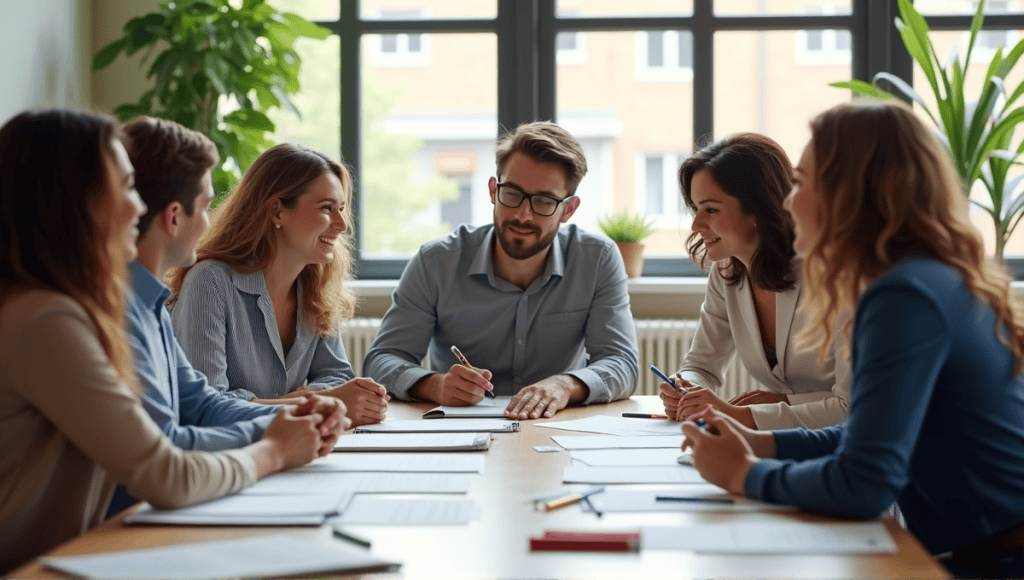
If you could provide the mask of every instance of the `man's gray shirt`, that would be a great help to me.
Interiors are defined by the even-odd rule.
[[[393,295],[393,304],[383,318],[379,333],[364,360],[363,371],[400,399],[410,399],[408,391],[415,382],[433,372],[445,372],[458,362],[449,347],[456,345],[474,367],[491,370],[496,395],[512,395],[527,386],[554,375],[569,374],[584,382],[590,391],[585,403],[606,402],[629,397],[635,390],[638,378],[638,354],[635,327],[631,316],[626,273],[618,249],[607,239],[584,232],[573,225],[561,226],[553,242],[544,273],[525,290],[495,277],[492,256],[494,225],[479,227],[462,226],[447,237],[425,244],[408,264]],[[429,357],[429,370],[419,366],[425,355]]]

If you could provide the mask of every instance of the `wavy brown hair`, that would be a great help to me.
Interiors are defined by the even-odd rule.
[[[115,176],[111,174],[114,156],[113,143],[119,136],[118,126],[112,118],[88,113],[56,109],[18,114],[0,129],[0,303],[24,291],[42,289],[58,292],[69,296],[81,304],[96,327],[99,341],[111,364],[122,380],[135,390],[137,383],[125,328],[124,309],[127,275],[123,252],[109,218],[109,206],[115,194]]]
[[[341,182],[345,204],[344,217],[346,225],[351,225],[351,176],[346,167],[309,148],[285,143],[270,148],[255,160],[236,188],[213,214],[210,228],[201,238],[197,248],[197,261],[211,259],[223,261],[233,269],[246,274],[264,270],[275,256],[277,245],[271,214],[277,199],[283,207],[291,208],[318,178],[328,173],[334,174]],[[337,323],[353,316],[356,298],[344,285],[351,272],[351,226],[338,239],[339,250],[328,264],[310,264],[304,267],[299,276],[303,284],[302,310],[322,337],[335,332]],[[173,303],[179,294],[189,267],[172,271],[170,283],[172,295],[168,302]]]
[[[578,186],[588,169],[583,147],[576,138],[563,128],[550,121],[537,121],[520,125],[513,130],[501,136],[496,147],[496,161],[499,178],[503,175],[508,161],[513,153],[519,152],[536,161],[557,164],[562,168],[565,175],[568,195],[575,195]]]
[[[1010,291],[1010,278],[1004,268],[986,257],[982,237],[968,219],[967,204],[947,152],[928,128],[903,102],[863,100],[833,107],[811,120],[811,146],[815,162],[815,179],[821,228],[806,252],[803,275],[808,291],[809,323],[799,338],[807,344],[819,346],[822,359],[831,340],[832,327],[828,322],[846,307],[851,311],[858,300],[863,282],[873,279],[909,255],[926,255],[957,269],[970,291],[991,306],[995,314],[998,335],[1015,356],[1015,372],[1021,372],[1024,352],[1024,312]],[[841,332],[851,335],[852,318]]]
[[[692,199],[691,185],[694,175],[700,171],[706,171],[724,192],[738,200],[742,211],[755,219],[758,238],[758,246],[751,259],[749,276],[754,286],[778,292],[792,289],[796,281],[790,264],[795,254],[793,249],[794,229],[791,218],[782,205],[793,186],[793,169],[790,160],[779,144],[766,136],[754,133],[738,133],[724,138],[701,149],[684,161],[679,170],[679,180],[684,202],[695,215],[698,209]],[[686,246],[691,259],[703,269],[707,268],[707,251],[700,233],[692,232],[687,239]],[[747,268],[739,259],[733,257],[719,269],[727,283],[731,285],[739,283],[747,277]]]

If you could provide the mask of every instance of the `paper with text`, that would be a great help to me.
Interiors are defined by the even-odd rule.
[[[463,525],[480,518],[482,511],[481,506],[472,500],[399,499],[381,498],[370,496],[356,496],[342,515],[330,519],[331,523],[338,524],[405,525]]]

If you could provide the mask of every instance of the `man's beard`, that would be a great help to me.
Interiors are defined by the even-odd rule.
[[[535,226],[513,221],[509,221],[501,225],[498,230],[498,240],[505,253],[510,257],[517,260],[525,260],[532,257],[548,248],[557,233],[557,228],[546,236],[538,238],[536,242],[528,245],[519,240],[514,240],[507,238],[509,226],[514,226],[521,230],[528,230],[535,233],[540,233],[541,229]]]

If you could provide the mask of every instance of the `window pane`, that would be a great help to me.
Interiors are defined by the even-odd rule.
[[[380,48],[381,52],[389,53],[393,53],[397,52],[397,43],[398,35],[394,34],[385,34],[380,36]]]
[[[576,46],[576,33],[572,32],[559,32],[556,37],[556,46],[557,50],[575,50]]]
[[[976,44],[971,56],[971,61],[964,74],[964,98],[969,101],[977,100],[980,94],[985,74],[995,50]],[[931,31],[930,36],[937,53],[943,60],[955,47],[960,55],[961,63],[969,38],[969,31]],[[971,204],[969,211],[974,224],[984,236],[987,251],[991,254],[995,248],[995,230],[991,217],[981,208]],[[915,64],[913,81],[915,89],[932,113],[938,118],[935,96],[925,76]],[[1004,252],[1005,257],[1024,257],[1024,227],[1017,227],[1007,242]],[[1005,80],[1007,92],[1012,93],[1024,80],[1024,68],[1019,63]],[[986,205],[991,205],[989,193],[981,183],[976,183],[971,192],[971,199]],[[1017,43],[1024,35],[1024,31],[1014,30],[1004,32],[1008,42]],[[1016,150],[1021,141],[1020,131],[1017,131],[1011,143],[1010,149]],[[1009,181],[1014,177],[1024,173],[1018,166],[1010,170]],[[922,112],[928,124],[932,126],[932,121]],[[1016,108],[1022,104],[1019,100],[1012,104]],[[916,105],[914,109],[921,110],[920,106]],[[1019,186],[1014,193],[1021,191]]]
[[[408,42],[408,50],[411,52],[422,52],[422,34],[407,34]]]
[[[664,61],[663,48],[664,32],[655,31],[651,31],[647,33],[647,65],[650,67],[659,67],[664,66]]]
[[[804,1],[784,0],[714,0],[714,13],[721,15],[760,14],[846,14],[851,13],[851,0],[808,0]]]
[[[652,152],[689,150],[693,140],[693,93],[691,79],[648,82],[639,75],[638,64],[646,63],[647,44],[637,40],[643,36],[636,31],[617,32],[581,32],[581,41],[595,58],[589,58],[584,65],[557,66],[557,121],[580,140],[587,156],[589,171],[577,190],[582,203],[570,222],[596,232],[597,218],[619,211],[645,212],[647,166],[643,155]],[[681,256],[684,252],[680,231],[688,232],[689,219],[678,215],[657,216],[655,234],[645,240],[647,257]],[[670,193],[678,196],[678,186],[672,179]]]
[[[338,20],[340,16],[339,7],[339,0],[268,0],[268,4],[279,10],[292,12],[312,21],[334,21]]]
[[[678,63],[680,67],[691,68],[692,70],[693,63],[692,32],[688,31],[680,31],[678,34],[678,48],[679,54]]]
[[[977,11],[977,1],[953,0],[914,0],[914,6],[923,15],[972,15]],[[985,7],[985,14],[991,14],[1006,13],[1010,7],[1010,3],[1005,0],[990,0]],[[1015,10],[1019,10],[1019,2],[1015,2]]]
[[[720,138],[732,133],[750,131],[765,134],[780,143],[795,165],[809,136],[807,124],[811,117],[833,105],[850,100],[850,92],[829,87],[827,83],[851,78],[851,66],[848,52],[834,63],[823,61],[803,65],[799,56],[806,45],[800,39],[799,31],[774,31],[770,32],[723,32],[715,34],[715,66],[714,137]]]
[[[664,189],[663,176],[664,172],[663,163],[663,159],[661,155],[646,155],[645,186],[646,191],[645,200],[645,213],[650,214],[662,214],[664,211],[663,205],[664,197]]]
[[[389,12],[404,11],[409,14],[402,19],[460,19],[493,18],[497,16],[497,0],[360,0],[360,18],[370,20],[390,18],[383,13]],[[335,2],[352,0],[332,0]]]
[[[493,34],[423,34],[424,43],[429,44],[429,61],[419,66],[394,66],[388,63],[374,64],[373,47],[380,44],[380,35],[365,35],[362,42],[362,115],[361,138],[362,166],[358,174],[361,188],[363,220],[360,234],[365,259],[408,258],[425,242],[448,233],[452,226],[445,217],[462,220],[462,210],[443,209],[446,203],[458,205],[466,194],[463,183],[470,184],[469,209],[470,223],[491,223],[491,208],[487,192],[487,180],[494,172],[494,146],[497,135],[497,43]]]
[[[614,16],[687,16],[693,13],[693,0],[646,0],[634,1],[612,0],[557,0],[557,16],[562,17],[584,18],[589,17]]]
[[[305,38],[296,39],[295,48],[302,60],[300,75],[301,92],[290,97],[301,115],[301,119],[291,113],[280,110],[271,111],[269,116],[276,126],[276,132],[268,138],[274,143],[289,142],[301,144],[321,152],[335,159],[340,159],[340,61],[339,37],[333,35],[322,41]]]

